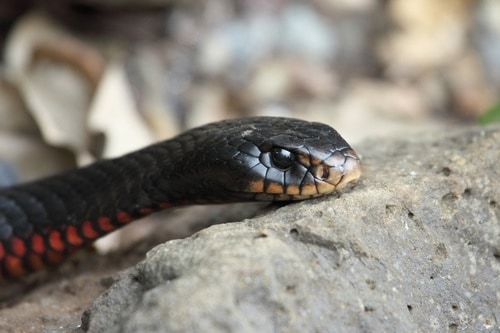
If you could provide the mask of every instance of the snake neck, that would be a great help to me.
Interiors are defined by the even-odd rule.
[[[176,204],[172,199],[174,195],[157,183],[161,174],[168,183],[169,174],[154,155],[147,151],[143,151],[121,158],[99,162],[90,166],[38,181],[0,190],[0,277],[16,277],[48,265],[57,264],[75,250],[92,242],[96,239],[117,229],[136,219],[160,210],[171,207]]]
[[[190,176],[189,170],[184,170],[184,163],[175,163],[178,159],[177,153],[190,147],[179,147],[167,141],[124,156],[116,159],[104,160],[83,168],[31,183],[0,190],[0,241],[9,239],[14,236],[24,240],[35,234],[45,235],[55,230],[64,234],[67,229],[77,229],[76,234],[85,242],[89,242],[122,226],[133,220],[170,207],[190,204],[217,203],[224,200],[215,198],[211,201],[208,191],[202,187],[205,180]],[[180,178],[179,174],[188,175]],[[203,193],[203,200],[199,193]]]
[[[21,239],[27,239],[36,234],[43,236],[54,231],[65,233],[67,229],[77,229],[77,235],[82,241],[74,241],[78,243],[90,241],[109,232],[134,219],[160,209],[166,208],[168,197],[158,190],[154,190],[150,183],[151,175],[144,171],[157,163],[146,154],[140,154],[131,158],[102,161],[81,169],[67,172],[63,174],[19,186],[7,188],[0,190],[0,241],[8,240],[14,237]]]

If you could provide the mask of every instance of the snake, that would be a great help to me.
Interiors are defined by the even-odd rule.
[[[251,117],[221,121],[188,130],[173,138],[116,158],[99,160],[93,164],[30,182],[0,189],[0,278],[13,279],[61,262],[76,250],[88,246],[96,239],[142,217],[164,209],[195,204],[213,204],[254,201],[294,201],[317,197],[339,190],[360,177],[361,171],[360,158],[336,130],[326,124],[282,117]]]

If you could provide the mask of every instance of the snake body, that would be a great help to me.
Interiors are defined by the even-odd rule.
[[[100,161],[85,167],[37,181],[0,190],[0,277],[15,278],[46,266],[57,264],[74,251],[89,244],[96,239],[136,219],[165,208],[193,204],[219,203],[248,201],[299,200],[327,194],[360,177],[360,159],[343,138],[332,128],[324,124],[287,118],[269,117],[257,117],[217,122],[190,130],[174,138],[115,159]]]

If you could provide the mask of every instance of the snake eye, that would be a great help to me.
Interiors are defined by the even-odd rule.
[[[287,150],[280,148],[273,148],[271,151],[271,158],[272,164],[276,167],[280,169],[287,169],[291,167],[295,161],[295,157],[294,154]]]

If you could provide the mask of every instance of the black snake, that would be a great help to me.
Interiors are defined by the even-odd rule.
[[[327,194],[343,187],[360,176],[360,162],[358,156],[343,138],[332,128],[324,124],[287,118],[269,117],[257,117],[218,122],[192,129],[174,138],[115,159],[100,161],[89,166],[37,181],[0,190],[0,277],[14,278],[45,266],[58,263],[75,250],[136,219],[162,209],[183,205],[251,201],[283,201],[300,200]]]

